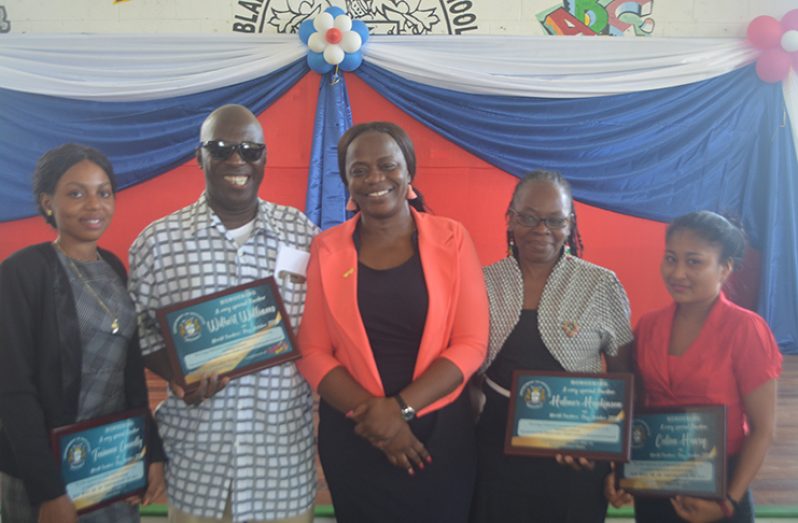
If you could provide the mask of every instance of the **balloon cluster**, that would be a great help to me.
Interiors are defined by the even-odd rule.
[[[756,48],[762,51],[757,59],[756,70],[759,78],[768,83],[774,83],[785,79],[791,66],[798,72],[798,9],[793,9],[785,14],[780,21],[770,16],[760,16],[751,21],[747,29],[747,36],[750,43]]]
[[[309,48],[307,59],[308,64],[312,70],[322,74],[329,72],[335,67],[345,71],[353,71],[361,65],[363,59],[362,52],[362,47],[368,39],[368,30],[365,24],[359,20],[352,20],[343,9],[336,7],[329,7],[311,20],[305,20],[299,27],[299,37]]]

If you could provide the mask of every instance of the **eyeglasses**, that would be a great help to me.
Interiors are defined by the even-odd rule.
[[[554,217],[538,218],[537,216],[520,213],[512,209],[507,212],[513,217],[522,225],[529,228],[535,228],[542,222],[547,229],[552,230],[564,229],[571,221],[570,217]]]
[[[266,148],[265,144],[251,142],[231,143],[220,140],[203,141],[200,146],[208,151],[212,158],[216,160],[223,161],[228,160],[235,151],[245,162],[252,163],[260,160],[264,154]]]

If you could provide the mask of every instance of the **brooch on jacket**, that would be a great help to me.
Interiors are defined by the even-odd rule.
[[[579,328],[577,323],[573,321],[563,321],[562,325],[562,329],[566,336],[570,338],[574,337],[578,334]]]

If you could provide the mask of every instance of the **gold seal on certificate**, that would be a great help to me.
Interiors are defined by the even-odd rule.
[[[73,502],[79,514],[93,511],[116,501],[145,492],[147,485],[147,472],[146,463],[147,419],[146,410],[138,409],[57,428],[51,432],[51,443],[56,456],[67,494]]]
[[[188,388],[196,386],[202,377],[213,374],[230,377],[238,377],[299,357],[289,320],[273,276],[160,309],[157,313],[174,377],[181,386]]]
[[[626,461],[629,455],[629,436],[631,413],[632,375],[625,373],[610,373],[600,374],[530,371],[514,371],[504,452],[511,454],[550,456],[557,454],[567,454],[594,459]]]

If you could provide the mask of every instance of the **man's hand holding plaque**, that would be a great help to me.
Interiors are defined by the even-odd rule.
[[[291,326],[274,278],[269,277],[198,298],[166,307],[158,311],[157,315],[166,344],[166,349],[171,369],[171,386],[173,393],[191,405],[196,405],[220,391],[232,378],[252,373],[299,357]]]

